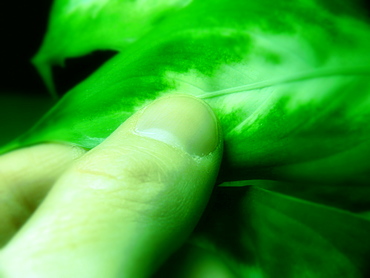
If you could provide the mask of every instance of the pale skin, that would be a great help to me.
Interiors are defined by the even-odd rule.
[[[222,154],[222,143],[218,121],[209,107],[199,100],[190,96],[178,95],[160,99],[141,110],[126,121],[101,144],[89,151],[80,147],[58,143],[45,143],[23,148],[0,156],[0,242],[2,249],[0,253],[0,278],[78,277],[82,278],[139,277],[150,277],[171,254],[182,245],[196,224],[207,202],[215,182]]]

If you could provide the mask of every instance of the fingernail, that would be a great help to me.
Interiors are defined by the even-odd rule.
[[[219,142],[219,136],[217,120],[215,115],[209,106],[193,96],[183,96],[177,96],[165,97],[154,102],[144,109],[143,113],[139,119],[136,126],[136,133],[141,136],[149,137],[163,142],[178,148],[181,148],[192,155],[200,156],[204,156],[215,150]]]

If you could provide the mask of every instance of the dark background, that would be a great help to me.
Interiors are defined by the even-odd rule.
[[[16,0],[14,1],[3,1],[0,5],[0,90],[0,94],[7,94],[11,93],[22,94],[26,94],[29,96],[42,96],[49,95],[41,79],[30,61],[40,46],[46,30],[49,14],[51,8],[52,0],[38,0],[34,1],[26,0]],[[114,52],[97,52],[87,56],[76,59],[68,59],[64,68],[58,67],[53,67],[53,73],[57,89],[59,95],[63,95],[67,91],[86,77],[114,54]]]
[[[42,40],[43,35],[46,30],[48,15],[51,4],[51,0],[38,0],[34,1],[20,0],[12,1],[1,1],[0,8],[0,88],[0,93],[19,91],[20,92],[27,92],[33,94],[45,94],[46,90],[40,78],[29,61],[40,45]]]

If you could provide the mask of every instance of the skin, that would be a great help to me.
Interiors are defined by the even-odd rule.
[[[26,277],[30,278],[57,277],[150,277],[167,258],[182,245],[196,224],[208,200],[218,172],[222,151],[222,143],[218,121],[209,107],[201,101],[191,96],[177,95],[157,100],[128,119],[100,145],[90,151],[74,146],[52,143],[45,143],[10,152],[0,157],[0,216],[3,223],[0,227],[2,249],[0,253],[0,278]]]

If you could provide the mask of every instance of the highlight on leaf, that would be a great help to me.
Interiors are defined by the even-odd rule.
[[[159,21],[149,23],[152,28],[148,32],[135,31],[137,35],[130,43],[118,48],[119,53],[83,82],[69,92],[35,127],[15,144],[31,144],[43,141],[64,141],[91,148],[102,141],[126,118],[148,102],[162,95],[179,92],[192,94],[206,100],[215,110],[221,121],[225,136],[225,181],[236,179],[234,173],[238,172],[237,179],[258,178],[284,178],[277,169],[286,165],[295,165],[324,159],[362,144],[370,138],[365,120],[368,116],[370,59],[367,53],[370,43],[366,38],[370,33],[366,22],[355,17],[334,14],[314,1],[303,0],[288,4],[275,2],[270,13],[261,10],[264,4],[271,3],[267,0],[258,4],[240,1],[231,4],[224,0],[207,6],[207,1],[174,1],[170,3],[153,5],[140,1],[118,1],[98,2],[94,17],[101,19],[98,27],[91,22],[84,22],[91,17],[93,1],[75,3],[72,10],[67,9],[72,2],[59,0],[54,4],[49,31],[39,54],[52,60],[56,57],[60,60],[87,52],[95,48],[106,49],[102,45],[108,42],[100,35],[99,26],[107,27],[114,18],[106,14],[114,7],[114,14],[120,14],[124,23],[116,24],[109,36],[112,40],[127,36],[127,32],[133,32],[126,18],[136,22],[132,9],[138,9],[138,5],[147,5],[147,12],[158,17],[158,10],[169,12]],[[58,52],[48,38],[58,36],[69,43],[70,52]],[[72,27],[72,17],[80,18],[78,27]],[[309,172],[297,177],[298,181],[312,176]],[[344,179],[351,181],[355,174],[351,170]],[[331,169],[333,164],[329,163],[322,168]],[[305,15],[305,11],[313,11],[315,15]],[[49,67],[44,63],[45,73]],[[102,102],[107,109],[102,111]]]
[[[56,0],[50,18],[49,28],[42,46],[33,61],[51,91],[55,93],[51,66],[63,63],[68,58],[82,56],[97,50],[113,50],[119,52],[87,78],[69,91],[32,129],[0,149],[0,153],[25,146],[45,142],[63,142],[91,149],[108,137],[116,128],[136,111],[158,97],[170,94],[187,93],[203,99],[213,108],[221,122],[225,143],[224,158],[210,208],[215,208],[207,213],[189,241],[184,254],[199,252],[201,261],[207,264],[209,259],[227,275],[238,277],[343,277],[360,278],[370,274],[366,259],[370,257],[369,226],[370,132],[368,121],[370,117],[370,31],[369,20],[355,1],[304,0],[282,1],[173,0],[169,1],[147,0],[130,1],[126,0]]]

